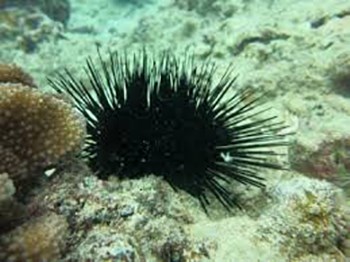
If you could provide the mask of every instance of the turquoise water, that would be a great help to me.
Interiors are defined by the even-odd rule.
[[[0,261],[112,261],[217,262],[350,261],[350,209],[349,204],[350,150],[350,2],[339,0],[310,1],[212,0],[24,0],[0,0]],[[91,140],[85,138],[85,122],[92,114],[80,115],[70,94],[58,95],[48,81],[67,70],[90,91],[94,89],[94,79],[87,76],[85,71],[86,59],[90,58],[96,67],[96,72],[104,72],[99,58],[111,67],[110,55],[118,52],[132,61],[139,61],[143,49],[157,62],[164,52],[170,52],[181,61],[190,54],[194,64],[215,63],[216,71],[211,80],[216,84],[231,65],[230,79],[236,76],[235,89],[225,94],[226,99],[239,90],[251,90],[252,96],[240,95],[238,101],[244,105],[261,94],[262,107],[271,109],[248,119],[248,123],[274,116],[286,125],[286,129],[275,131],[289,142],[287,146],[268,148],[268,161],[287,168],[283,170],[258,168],[258,176],[264,179],[265,188],[261,188],[232,181],[226,184],[232,198],[238,201],[242,209],[234,207],[229,213],[215,196],[209,196],[209,214],[205,212],[198,197],[189,188],[175,188],[166,178],[168,174],[139,174],[130,179],[121,171],[107,179],[95,174],[87,164],[81,151]],[[125,159],[139,148],[146,151],[149,140],[134,144],[125,144],[109,158],[123,165],[127,162],[119,152],[125,149]],[[216,161],[230,163],[235,156],[230,150],[217,155]],[[258,131],[270,135],[271,126],[259,126]],[[156,74],[149,79],[152,84],[162,79]],[[202,151],[186,156],[186,160],[201,155]],[[143,157],[136,165],[147,162]],[[189,76],[204,77],[188,72]],[[259,141],[251,143],[256,148]],[[136,131],[148,131],[136,127]],[[129,124],[132,128],[136,121]]]

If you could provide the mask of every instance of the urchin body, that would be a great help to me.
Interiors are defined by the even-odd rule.
[[[190,56],[180,60],[166,54],[161,59],[151,59],[144,52],[131,58],[112,53],[108,62],[101,61],[102,69],[101,74],[92,61],[88,59],[87,68],[88,83],[79,82],[67,71],[67,75],[62,75],[56,80],[51,80],[51,85],[59,92],[64,92],[71,95],[77,107],[87,120],[88,139],[85,151],[89,164],[99,177],[104,179],[111,175],[122,177],[135,178],[148,174],[163,176],[175,189],[180,188],[198,198],[204,208],[209,204],[208,195],[210,191],[228,210],[238,203],[231,196],[230,182],[234,180],[243,183],[262,187],[263,183],[257,173],[258,167],[282,168],[268,161],[268,157],[275,154],[270,148],[276,146],[284,145],[283,136],[276,134],[284,127],[279,123],[274,122],[274,118],[253,119],[262,112],[256,110],[258,99],[248,90],[232,93],[235,79],[230,77],[230,69],[223,75],[220,81],[214,83],[213,78],[215,68],[207,63],[195,66]]]

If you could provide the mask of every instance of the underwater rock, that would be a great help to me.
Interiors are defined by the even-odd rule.
[[[350,137],[341,137],[339,138],[329,138],[329,140],[321,141],[317,144],[310,145],[302,144],[297,142],[290,147],[290,155],[291,167],[295,170],[312,177],[333,181],[339,178],[344,177],[344,178],[349,177],[350,169]],[[349,182],[350,178],[348,178]]]
[[[325,181],[321,181],[304,177],[297,177],[279,183],[276,187],[271,189],[270,193],[272,198],[275,203],[260,219],[259,223],[260,227],[258,231],[261,239],[267,240],[291,261],[297,257],[301,258],[304,256],[312,255],[320,257],[329,255],[333,256],[334,261],[342,261],[348,253],[348,243],[350,239],[350,209],[346,206],[344,197],[340,189]]]
[[[71,252],[67,253],[65,259],[69,261],[97,258],[110,259],[130,259],[124,261],[164,261],[163,258],[174,258],[179,257],[183,259],[192,257],[194,261],[205,261],[208,252],[206,242],[192,241],[191,237],[184,231],[184,226],[193,223],[194,210],[190,215],[190,204],[183,204],[178,194],[164,181],[160,178],[152,176],[143,179],[125,180],[112,179],[108,181],[103,181],[93,176],[83,173],[79,170],[75,170],[74,173],[67,173],[62,176],[57,176],[36,196],[35,201],[41,203],[41,205],[67,217],[73,233],[69,236],[72,241]],[[198,202],[195,210],[202,212]],[[201,212],[198,217],[205,216]]]
[[[106,227],[96,227],[89,232],[85,239],[77,248],[76,254],[72,256],[73,261],[114,261],[137,262],[147,261],[142,259],[142,255],[137,253],[138,252],[135,246],[136,245],[135,240],[119,233],[118,230]]]
[[[345,202],[341,190],[328,182],[304,177],[294,173],[293,177],[276,182],[267,189],[266,196],[270,201],[269,206],[264,208],[264,212],[256,219],[245,214],[240,214],[220,220],[198,222],[187,227],[190,234],[196,240],[210,240],[217,244],[215,249],[209,249],[210,261],[233,261],[237,262],[256,261],[280,262],[343,261],[350,257],[349,251],[350,229],[350,209]]]

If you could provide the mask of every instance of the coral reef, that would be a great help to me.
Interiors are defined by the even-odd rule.
[[[26,223],[5,235],[1,236],[0,241],[0,261],[7,261],[16,262],[31,261],[35,262],[44,261],[56,261],[61,257],[61,252],[65,246],[68,229],[68,225],[64,217],[53,214],[48,214],[32,220]]]
[[[80,54],[93,51],[97,38],[99,47],[117,50],[146,44],[158,50],[169,48],[176,52],[192,46],[199,59],[212,56],[221,65],[232,62],[239,71],[240,79],[239,85],[250,85],[268,92],[266,99],[275,106],[288,101],[287,111],[295,118],[300,139],[290,152],[295,160],[292,167],[313,178],[304,178],[299,174],[284,172],[273,172],[267,182],[267,190],[252,196],[263,201],[263,205],[254,200],[247,204],[247,197],[241,199],[247,209],[245,213],[238,212],[225,219],[206,219],[197,203],[180,192],[173,193],[166,184],[151,177],[139,181],[99,180],[91,175],[84,164],[76,165],[73,170],[58,170],[44,185],[33,192],[35,199],[27,198],[26,208],[32,215],[36,205],[54,211],[67,218],[71,230],[68,242],[68,249],[64,251],[64,261],[72,261],[76,258],[113,258],[127,254],[134,255],[135,260],[146,257],[146,261],[215,261],[323,262],[328,261],[344,262],[349,260],[350,241],[346,234],[350,231],[346,207],[350,202],[344,203],[339,190],[330,184],[313,177],[332,179],[334,175],[347,176],[349,185],[348,157],[349,153],[349,76],[349,1],[338,0],[308,1],[247,1],[247,9],[243,10],[236,0],[233,8],[229,7],[231,1],[218,0],[207,10],[204,5],[215,1],[172,0],[179,5],[167,6],[162,0],[159,7],[138,10],[130,7],[130,16],[118,5],[117,14],[103,1],[94,1],[100,8],[82,8],[90,1],[75,1],[75,11],[82,25],[73,20],[70,25],[79,29],[69,32],[69,45],[62,45],[58,42],[64,29],[61,23],[54,23],[48,16],[37,10],[2,10],[0,28],[2,59],[24,64],[30,72],[39,74],[39,65],[45,65],[45,74],[51,74],[53,70],[69,65],[73,67],[82,63]],[[0,179],[7,189],[3,191],[6,201],[0,203],[0,231],[3,233],[23,222],[23,209],[14,207],[11,196],[14,192],[9,174],[2,173]],[[14,40],[23,51],[38,51],[29,56],[13,47]],[[0,4],[6,2],[12,4],[25,0],[0,0]],[[262,3],[275,3],[266,11]],[[194,245],[193,237],[204,245]],[[252,208],[256,210],[255,216],[250,216]],[[96,14],[96,20],[91,19],[91,13]],[[212,241],[212,246],[204,246]]]
[[[52,95],[43,93],[36,89],[17,84],[1,84],[0,89],[0,154],[2,161],[0,167],[0,173],[7,172],[15,183],[24,179],[28,179],[34,176],[39,172],[55,164],[70,153],[80,149],[83,142],[85,131],[84,121],[81,118],[68,103]]]

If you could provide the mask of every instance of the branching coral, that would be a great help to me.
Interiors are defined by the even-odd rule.
[[[81,147],[85,133],[84,122],[82,119],[73,109],[70,105],[61,99],[51,95],[43,93],[36,89],[18,84],[2,84],[0,87],[0,156],[2,160],[0,164],[0,173],[7,172],[15,183],[21,180],[34,176],[37,172],[42,170],[55,164],[65,156]]]
[[[0,238],[0,261],[7,261],[17,262],[28,261],[56,261],[59,259],[61,251],[63,250],[68,228],[68,224],[64,218],[55,214],[50,214],[38,218],[26,223]]]

